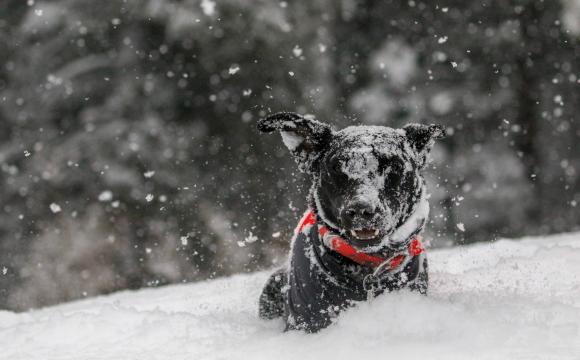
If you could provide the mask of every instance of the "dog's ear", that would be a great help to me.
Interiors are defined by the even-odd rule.
[[[418,153],[421,167],[425,166],[427,157],[436,139],[441,139],[446,136],[444,126],[432,124],[431,125],[417,124],[409,124],[403,127],[407,139],[411,145]]]
[[[265,118],[258,121],[257,127],[260,132],[270,133],[276,130],[280,132],[283,142],[291,152],[295,158],[301,171],[308,172],[313,171],[317,160],[320,154],[324,151],[331,141],[333,132],[330,126],[315,120],[306,118],[298,114],[289,112],[281,112],[270,115]]]

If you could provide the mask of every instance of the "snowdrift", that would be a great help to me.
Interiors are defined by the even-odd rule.
[[[404,359],[580,359],[580,233],[514,241],[503,240],[493,243],[430,251],[431,284],[429,297],[403,292],[384,296],[344,313],[337,323],[318,334],[308,335],[296,332],[282,333],[282,321],[262,321],[257,318],[257,297],[268,273],[242,275],[206,282],[119,293],[25,313],[0,312],[0,359],[141,359],[253,359]]]

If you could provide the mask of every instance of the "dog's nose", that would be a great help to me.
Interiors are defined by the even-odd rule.
[[[343,215],[347,221],[352,222],[356,218],[363,220],[371,220],[374,216],[376,209],[370,202],[362,200],[358,200],[350,203],[345,209]]]

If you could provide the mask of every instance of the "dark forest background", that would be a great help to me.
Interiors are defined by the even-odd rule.
[[[181,1],[7,0],[0,2],[0,308],[21,310],[118,290],[198,280],[270,267],[283,262],[293,226],[305,208],[306,179],[300,174],[277,136],[259,135],[254,122],[269,112],[284,110],[310,114],[339,128],[353,124],[371,124],[397,127],[413,121],[445,124],[450,136],[436,147],[428,173],[432,208],[428,236],[435,247],[512,237],[579,230],[580,226],[580,123],[580,2],[573,0],[396,1],[316,0],[298,2],[225,0]]]

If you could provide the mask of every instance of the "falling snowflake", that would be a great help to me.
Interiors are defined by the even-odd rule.
[[[150,178],[154,176],[155,172],[156,171],[148,171],[143,174],[145,178]]]
[[[54,75],[55,74],[48,74],[47,76],[47,80],[49,84],[54,85],[60,85],[63,83],[63,79]]]
[[[240,70],[240,66],[236,64],[232,65],[231,65],[229,69],[229,74],[232,75],[236,74]]]
[[[208,16],[212,16],[215,12],[216,3],[214,1],[210,0],[202,0],[201,4],[200,5],[204,14]]]
[[[108,190],[104,190],[106,191],[101,192],[98,197],[98,200],[102,202],[108,202],[112,200],[113,196],[113,195],[112,191]]]
[[[185,236],[181,236],[180,239],[182,245],[185,246],[188,244],[188,237],[186,234]]]
[[[443,44],[443,43],[447,42],[448,38],[447,36],[443,36],[439,38],[438,41],[439,44]]]
[[[293,49],[292,51],[295,57],[300,57],[302,55],[303,51],[297,44]]]
[[[257,235],[256,237],[252,232],[249,232],[249,235],[245,238],[245,242],[248,243],[253,243],[257,241],[258,239]]]
[[[149,202],[153,201],[154,197],[154,195],[152,194],[147,194],[145,198],[147,202]]]
[[[62,209],[59,205],[55,203],[51,203],[49,206],[51,211],[56,214],[62,211]]]
[[[463,232],[465,232],[465,227],[463,223],[457,223],[456,225],[459,230]]]

